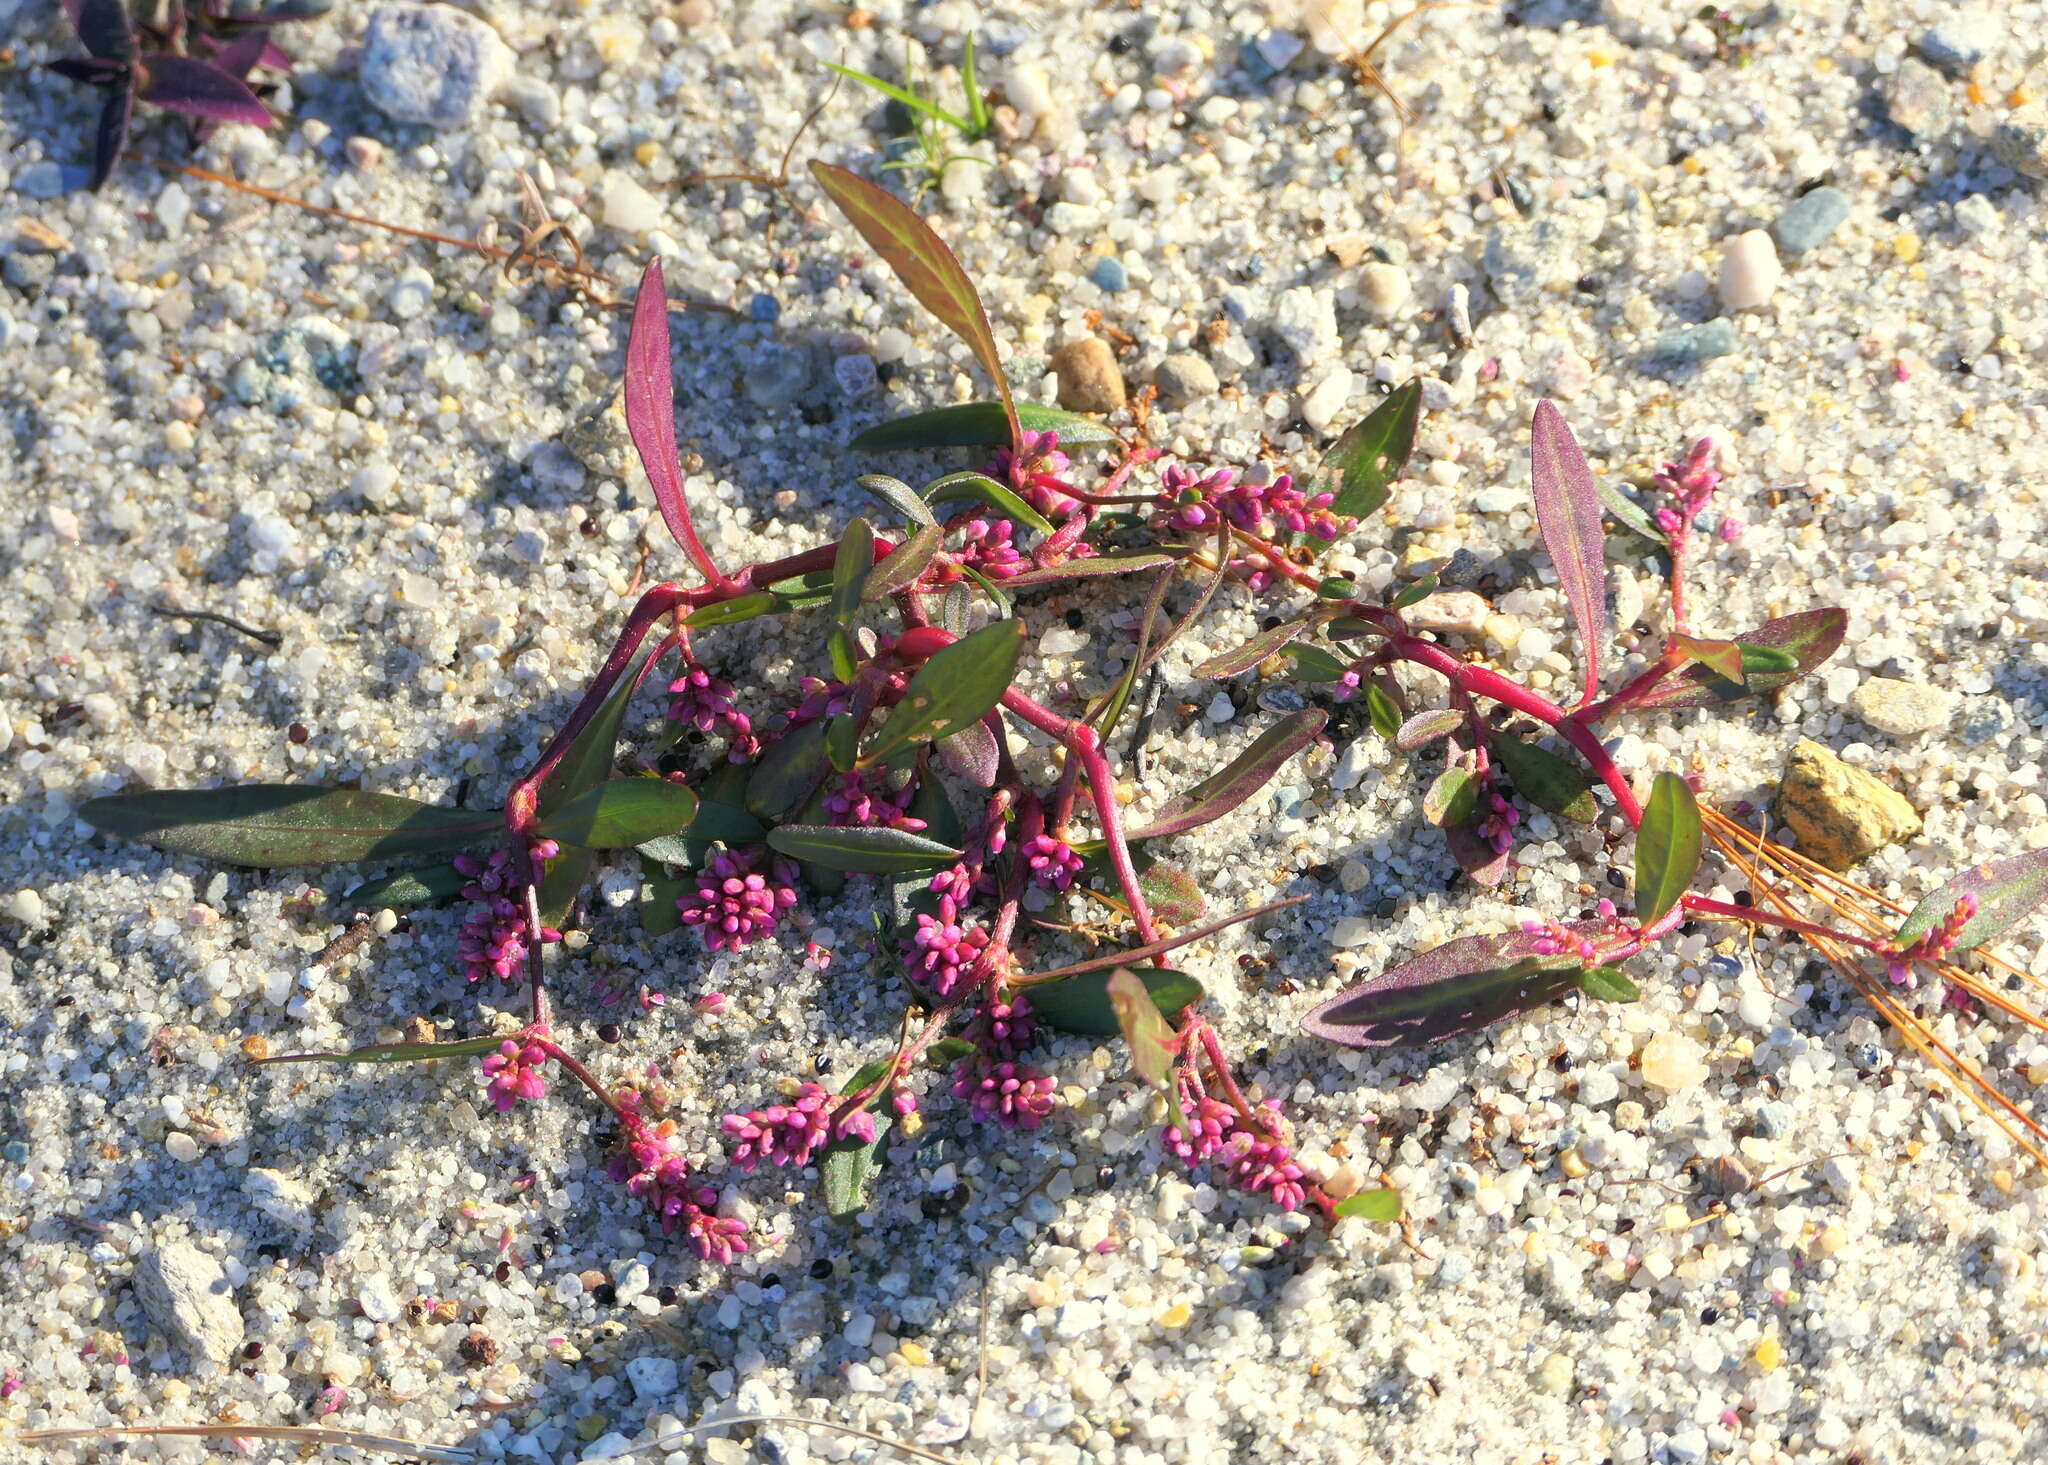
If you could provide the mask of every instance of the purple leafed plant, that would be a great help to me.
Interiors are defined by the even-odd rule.
[[[236,14],[229,0],[168,0],[158,24],[137,24],[125,0],[64,0],[65,9],[87,55],[49,63],[57,73],[106,92],[96,136],[91,186],[96,190],[105,183],[126,142],[135,104],[139,101],[196,118],[195,137],[200,140],[220,122],[239,122],[268,128],[274,121],[251,77],[259,68],[288,71],[291,59],[269,39],[273,25],[325,14],[329,0],[287,0],[253,15]]]
[[[475,983],[522,983],[529,1012],[517,1028],[449,1043],[394,1044],[271,1060],[364,1063],[467,1058],[499,1111],[549,1096],[551,1067],[607,1108],[617,1127],[609,1172],[703,1259],[726,1262],[753,1243],[727,1215],[711,1166],[814,1168],[833,1215],[860,1210],[892,1127],[915,1134],[924,1102],[943,1088],[978,1122],[1027,1131],[1057,1121],[1058,1083],[1033,1057],[1049,1032],[1123,1038],[1134,1077],[1157,1094],[1165,1152],[1284,1208],[1395,1221],[1400,1197],[1385,1189],[1338,1198],[1298,1158],[1280,1104],[1241,1083],[1202,1006],[1203,983],[1161,960],[1281,904],[1211,918],[1197,877],[1167,859],[1167,842],[1239,809],[1324,731],[1330,712],[1310,706],[1279,716],[1226,765],[1131,826],[1106,749],[1144,678],[1229,579],[1276,604],[1281,624],[1200,669],[1215,677],[1284,664],[1339,702],[1362,698],[1373,727],[1408,753],[1444,752],[1424,807],[1476,882],[1505,876],[1527,804],[1573,820],[1618,819],[1636,831],[1636,903],[1451,942],[1323,1004],[1307,1031],[1349,1046],[1386,1047],[1454,1038],[1573,991],[1613,1001],[1637,996],[1619,964],[1690,919],[1731,919],[1793,931],[1836,959],[1895,1022],[1920,970],[1991,999],[1951,958],[1992,938],[2048,897],[2048,856],[2028,855],[1973,870],[1905,919],[1836,930],[1793,913],[1763,865],[1846,903],[1850,885],[1699,805],[1689,782],[1664,772],[1641,790],[1604,747],[1597,729],[1622,712],[1722,704],[1772,689],[1818,666],[1843,639],[1840,610],[1789,615],[1732,640],[1694,636],[1677,592],[1665,647],[1607,696],[1602,499],[1582,452],[1553,406],[1538,408],[1531,445],[1539,522],[1588,663],[1582,695],[1568,709],[1412,627],[1404,613],[1436,588],[1427,578],[1377,605],[1316,567],[1321,553],[1387,502],[1418,432],[1420,383],[1398,389],[1302,477],[1162,463],[1142,432],[1122,443],[1093,421],[1012,398],[979,295],[939,236],[890,193],[822,164],[813,176],[917,299],[968,342],[1000,396],[881,425],[856,446],[992,446],[994,462],[914,489],[882,474],[858,480],[885,512],[850,522],[834,541],[769,563],[719,566],[696,531],[675,439],[666,299],[658,263],[643,278],[625,354],[624,413],[662,516],[696,576],[641,593],[580,703],[496,812],[438,808],[389,794],[279,786],[124,794],[88,802],[79,813],[102,831],[256,867],[429,857],[447,861],[374,880],[350,894],[359,907],[462,897],[473,903],[453,958]],[[605,860],[638,861],[645,931],[719,952],[768,948],[831,977],[832,954],[802,938],[810,898],[865,880],[882,946],[913,994],[893,1044],[834,1091],[814,1082],[763,1082],[760,1106],[686,1133],[651,1067],[600,1077],[562,1042],[547,951],[582,921],[582,893]],[[1141,585],[1133,647],[1114,686],[1092,699],[1019,679],[1035,593],[1116,578]],[[714,660],[717,630],[765,616],[804,617],[819,631],[814,673],[778,690]],[[1715,487],[1700,448],[1661,479],[1673,502],[1655,520],[1621,500],[1639,532],[1662,536],[1680,578],[1691,524]],[[1708,839],[1759,886],[1759,905],[1725,905],[1689,890]],[[630,703],[657,672],[668,692],[661,732],[621,759]],[[1016,754],[1031,739],[1058,750],[1050,775],[1031,777]],[[1083,898],[1111,915],[1085,926],[1042,913]],[[1411,706],[1416,679],[1445,686],[1447,706]],[[1169,591],[1193,582],[1193,605],[1170,616]],[[1075,954],[1076,931],[1106,948]]]

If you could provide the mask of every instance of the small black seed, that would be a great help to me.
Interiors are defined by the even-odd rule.
[[[815,1280],[824,1280],[833,1276],[834,1266],[830,1259],[820,1258],[812,1262],[808,1270],[809,1276]]]

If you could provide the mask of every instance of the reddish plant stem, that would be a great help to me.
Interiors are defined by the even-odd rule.
[[[538,1046],[592,1092],[623,1125],[631,1123],[628,1116],[609,1091],[581,1062],[550,1038],[529,1033],[524,1040]]]
[[[1896,954],[1893,944],[1865,938],[1791,917],[1772,913],[1755,908],[1727,904],[1688,893],[1680,899],[1683,910],[1693,914],[1788,930],[1802,935],[1822,937],[1854,945],[1886,957]]]

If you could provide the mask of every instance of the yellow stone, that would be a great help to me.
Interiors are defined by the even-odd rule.
[[[914,1341],[905,1341],[899,1345],[899,1350],[905,1362],[913,1366],[925,1366],[931,1362],[930,1353],[923,1345]]]
[[[1898,234],[1893,243],[1894,251],[1901,262],[1910,265],[1920,257],[1922,246],[1918,236],[1910,232]]]
[[[1191,1309],[1187,1303],[1177,1303],[1165,1311],[1158,1320],[1160,1326],[1170,1329],[1177,1329],[1186,1325],[1191,1317]]]
[[[1761,1340],[1754,1351],[1754,1360],[1761,1371],[1768,1372],[1775,1370],[1783,1363],[1784,1351],[1781,1344],[1775,1334],[1768,1334]]]
[[[1566,1150],[1559,1158],[1560,1167],[1566,1176],[1573,1179],[1582,1178],[1589,1173],[1589,1167],[1578,1147],[1574,1146]]]
[[[1824,1259],[1837,1255],[1848,1244],[1849,1234],[1844,1226],[1837,1223],[1829,1225],[1814,1238],[1810,1248],[1813,1254]]]
[[[658,144],[650,139],[637,145],[634,150],[634,157],[642,166],[651,165],[660,154],[660,149]]]
[[[2014,1184],[2014,1178],[2011,1171],[2003,1168],[1992,1171],[1990,1178],[1993,1184],[2001,1193],[2010,1194]]]

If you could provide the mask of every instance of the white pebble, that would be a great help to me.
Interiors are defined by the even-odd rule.
[[[1718,290],[1723,306],[1732,311],[1759,308],[1768,303],[1780,283],[1782,271],[1771,236],[1766,230],[1754,229],[1737,236],[1724,255],[1719,276]]]

